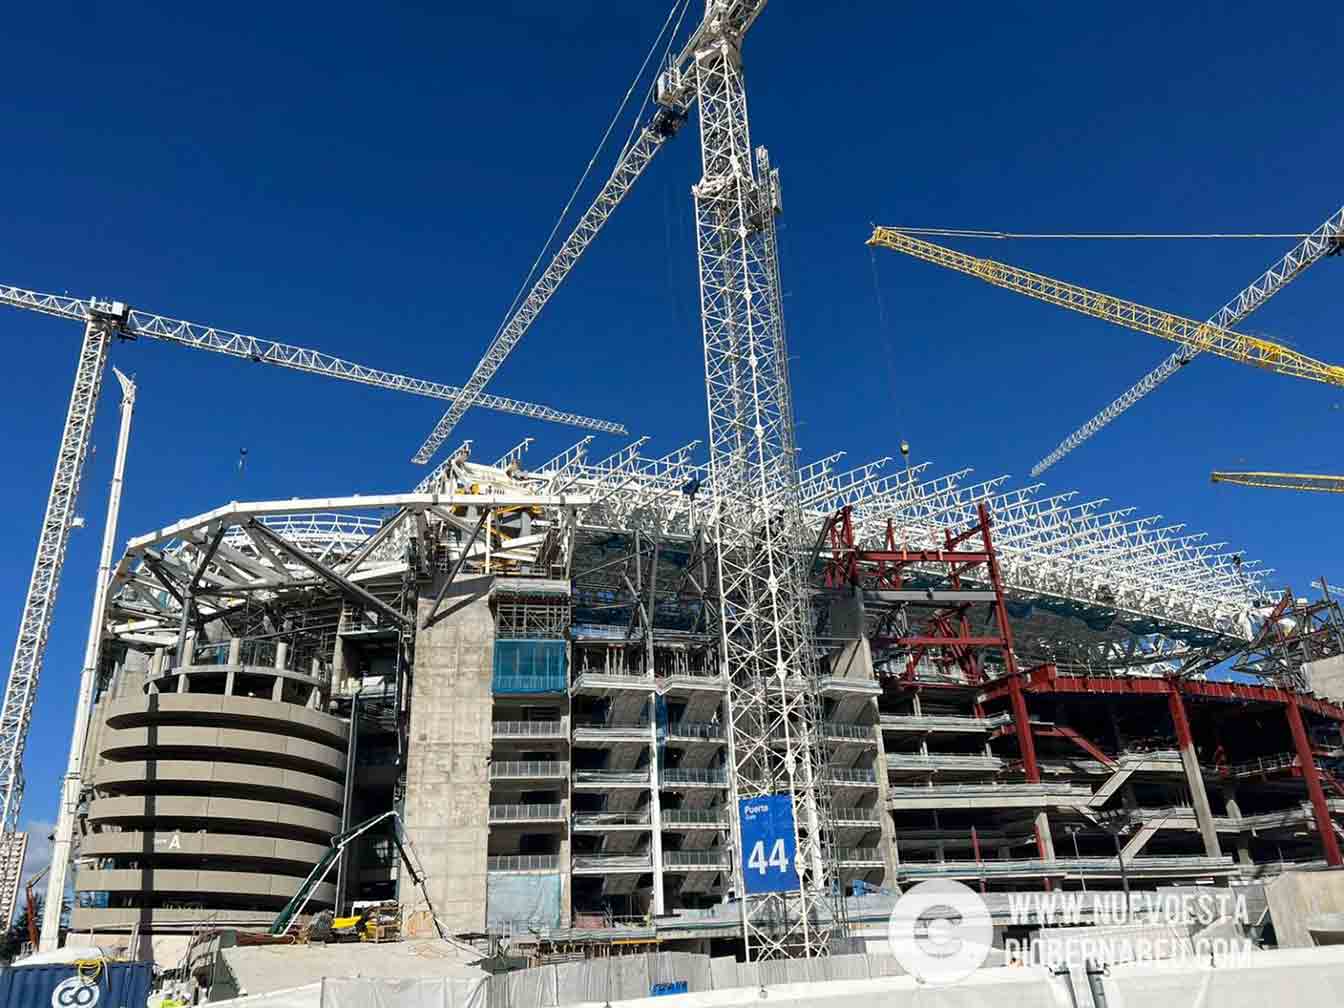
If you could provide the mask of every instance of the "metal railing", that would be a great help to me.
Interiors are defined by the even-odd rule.
[[[698,769],[671,769],[663,771],[660,775],[660,784],[683,784],[700,783],[714,785],[726,785],[727,781],[726,773],[722,770]]]
[[[574,724],[574,732],[591,731],[611,733],[623,732],[627,733],[638,732],[648,733],[650,726],[648,719],[636,721],[617,722],[611,721],[596,721],[578,722]]]
[[[835,852],[837,862],[844,864],[867,863],[875,862],[880,864],[883,860],[878,848],[863,847],[861,848],[838,848]]]
[[[531,820],[564,819],[566,807],[562,804],[516,804],[490,805],[488,812],[489,823],[515,820]]]
[[[650,812],[618,812],[576,813],[572,818],[572,822],[575,827],[586,826],[642,826],[651,824]]]
[[[617,771],[595,770],[581,770],[577,771],[574,778],[576,783],[587,784],[642,784],[647,785],[649,781],[649,774],[648,769],[642,770]]]
[[[728,823],[725,811],[720,809],[666,809],[661,812],[661,818],[663,825],[703,824],[727,827]]]
[[[558,778],[568,776],[569,764],[565,761],[493,761],[490,766],[490,778]]]
[[[869,769],[847,769],[827,768],[822,775],[824,780],[836,783],[848,783],[877,784],[876,771]]]
[[[836,822],[855,822],[876,823],[880,822],[880,811],[876,806],[863,808],[857,807],[845,807],[833,808],[831,812],[831,819]]]
[[[667,733],[670,737],[714,739],[721,739],[725,738],[723,725],[715,722],[683,721],[669,722],[667,729]]]
[[[821,723],[821,731],[826,737],[841,738],[848,738],[876,742],[875,734],[871,725],[859,725],[830,721]]]
[[[506,736],[541,737],[562,737],[564,733],[564,723],[560,721],[497,721],[492,723],[492,733],[495,737]]]
[[[959,769],[997,771],[1003,768],[1004,762],[1001,758],[993,756],[958,754],[938,754],[888,753],[887,758],[888,768],[897,770],[910,769],[918,770]]]
[[[969,733],[985,732],[1007,720],[1006,716],[985,718],[951,715],[896,715],[884,714],[879,718],[882,729],[898,730],[903,729],[915,731],[963,731]]]
[[[687,866],[705,866],[725,869],[729,867],[729,858],[727,850],[721,849],[710,849],[708,850],[664,850],[662,857],[664,867]]]
[[[610,854],[608,855],[590,855],[573,857],[573,866],[575,870],[598,870],[606,872],[633,871],[649,871],[653,868],[651,856],[647,854],[623,855]]]
[[[560,856],[556,854],[523,854],[521,855],[507,855],[487,856],[487,871],[555,871],[560,869]]]

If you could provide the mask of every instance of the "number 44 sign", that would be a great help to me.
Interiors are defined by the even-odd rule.
[[[755,798],[739,800],[740,832],[742,847],[742,873],[747,895],[795,891],[801,888],[796,866],[796,839],[792,798],[788,795],[769,795]]]

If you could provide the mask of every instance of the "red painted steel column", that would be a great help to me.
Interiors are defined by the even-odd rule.
[[[1318,836],[1326,862],[1332,867],[1344,865],[1330,812],[1305,729],[1297,697],[1292,695],[1285,706],[1285,710],[1301,770],[1313,808]]]
[[[1189,791],[1190,791],[1198,825],[1205,848],[1206,856],[1221,857],[1222,853],[1205,785],[1182,696],[1178,685],[1171,682],[1168,694],[1168,703]]]
[[[1022,756],[1025,775],[1029,783],[1039,783],[1041,779],[1029,717],[1022,688],[1020,675],[1013,674],[1009,678],[1008,686],[1015,729]]]

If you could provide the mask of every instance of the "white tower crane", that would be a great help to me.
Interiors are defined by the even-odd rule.
[[[40,293],[11,286],[0,286],[0,303],[82,322],[85,328],[70,401],[0,714],[0,913],[13,916],[22,858],[13,856],[25,839],[17,831],[24,787],[23,756],[51,620],[101,384],[112,338],[144,337],[370,385],[452,401],[462,389],[367,367],[300,347],[256,339],[228,331],[143,312],[120,303]],[[478,396],[475,401],[501,411],[611,433],[625,434],[624,426],[511,399]]]
[[[713,527],[723,605],[719,628],[722,659],[729,679],[730,761],[736,881],[748,958],[826,954],[835,929],[843,929],[843,898],[839,897],[821,739],[815,650],[803,559],[798,544],[804,539],[787,362],[781,315],[774,224],[779,205],[778,177],[762,150],[752,150],[741,58],[742,39],[765,6],[765,0],[706,0],[704,18],[658,80],[658,111],[632,147],[622,154],[612,175],[512,317],[501,328],[459,397],[413,459],[428,461],[519,340],[618,204],[693,105],[699,104],[702,176],[694,188],[709,429],[710,474],[718,504]],[[744,881],[739,803],[782,798],[789,807],[797,886],[786,892],[755,893]]]

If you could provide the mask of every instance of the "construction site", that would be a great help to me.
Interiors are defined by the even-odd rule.
[[[1033,994],[1004,945],[1052,922],[1013,916],[1023,895],[1080,897],[1078,925],[1098,928],[1107,896],[1231,893],[1250,909],[1243,919],[1214,921],[1263,955],[1211,1005],[1344,982],[1344,959],[1316,946],[1344,942],[1344,614],[1329,582],[1286,586],[1259,559],[1191,524],[1076,492],[911,456],[898,437],[886,457],[803,456],[797,447],[777,243],[781,175],[749,133],[742,45],[765,0],[678,1],[661,35],[647,115],[591,205],[545,263],[463,386],[445,385],[104,300],[0,286],[0,303],[82,326],[80,358],[0,716],[0,904],[9,922],[26,901],[34,954],[152,961],[162,989],[190,1005],[318,984],[322,992],[268,1005],[334,1004],[325,977],[479,983],[461,1004],[550,1005],[683,994],[795,984],[798,1005],[916,995],[926,977],[891,950],[890,926],[903,895],[926,881],[957,882],[982,899],[995,931],[983,973],[1009,974],[998,996],[1057,997],[1059,983],[1101,1008],[1133,956],[1040,974]],[[54,606],[111,347],[122,339],[157,341],[436,399],[447,411],[414,459],[433,466],[414,488],[319,498],[230,501],[150,527],[117,527],[138,387],[119,371],[120,435],[73,725],[42,729],[70,740],[41,921],[24,863],[24,757]],[[486,386],[659,150],[697,122],[703,173],[693,190],[708,428],[637,438],[621,423],[486,393]],[[1344,385],[1344,369],[1236,327],[1299,275],[1344,247],[1344,210],[1334,211],[1205,322],[958,251],[915,229],[879,227],[851,237],[905,268],[892,252],[1174,344],[1173,355],[1036,466],[1037,477],[1202,353],[1272,372],[1258,379]],[[473,407],[530,419],[539,433],[514,445],[451,437]],[[1311,490],[1335,488],[1329,475],[1216,472],[1215,481]],[[580,429],[557,454],[538,450],[543,423]],[[1174,924],[1181,949],[1200,951],[1200,921]]]

